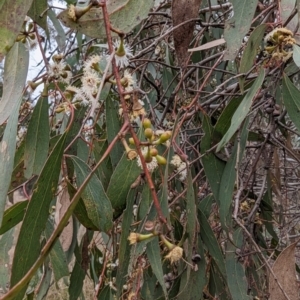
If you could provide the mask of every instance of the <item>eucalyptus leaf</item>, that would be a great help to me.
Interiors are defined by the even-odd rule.
[[[298,130],[299,132],[300,130],[300,117],[299,119],[300,113],[300,92],[290,80],[287,75],[283,74],[283,87],[282,91],[283,95],[283,102],[291,119],[294,123]]]
[[[49,108],[48,101],[48,97],[41,96],[35,107],[30,121],[28,127],[28,132],[25,143],[24,162],[25,171],[24,172],[26,178],[29,179],[33,175],[39,175],[43,167],[44,162],[48,155],[49,142],[50,138],[49,136],[50,130],[49,124],[48,109]]]
[[[243,121],[246,117],[251,107],[253,99],[254,99],[256,95],[259,90],[260,89],[265,77],[265,72],[262,68],[258,76],[248,92],[244,98],[235,112],[231,120],[231,124],[230,127],[219,143],[217,148],[216,151],[219,151],[232,137]]]
[[[137,25],[144,19],[146,18],[150,10],[154,4],[153,0],[146,1],[132,0],[113,0],[108,2],[107,3],[107,8],[112,26],[117,29],[127,33],[131,30]],[[82,33],[90,37],[95,38],[102,38],[106,36],[105,28],[103,19],[102,8],[92,8],[78,20],[76,22],[68,16],[68,10],[61,12],[58,17],[66,27],[77,30]]]
[[[52,200],[55,195],[60,172],[61,160],[64,149],[66,137],[66,133],[61,136],[47,160],[41,173],[38,179],[32,196],[26,211],[18,240],[16,245],[14,258],[12,267],[11,286],[13,286],[21,280],[31,267],[39,256],[41,247],[40,242],[41,234],[45,227],[49,214],[49,207]],[[21,300],[26,290],[26,286],[18,294],[15,299]]]
[[[90,180],[82,194],[82,199],[86,209],[89,218],[98,229],[100,231],[108,232],[112,226],[112,222],[113,212],[111,204],[98,177],[94,174]],[[71,158],[74,164],[75,172],[77,176],[78,186],[80,186],[91,171],[88,165],[83,161],[77,157],[73,156]]]
[[[224,60],[234,60],[240,48],[243,39],[247,33],[250,28],[253,17],[257,6],[258,0],[232,0],[233,10],[233,17],[226,20],[225,24],[224,37],[226,41],[227,45],[227,49],[225,53]]]
[[[21,30],[25,17],[33,1],[34,0],[2,0],[0,6],[0,62],[3,58],[10,50],[15,43],[15,39]],[[19,67],[19,71],[23,69],[18,64],[14,64]],[[0,117],[0,124],[4,123]],[[27,67],[26,70],[27,73]]]
[[[8,118],[19,101],[22,96],[25,82],[27,76],[29,60],[29,53],[24,44],[22,43],[15,43],[6,58],[5,62],[4,71],[3,94],[0,103],[0,125],[4,123]],[[4,45],[1,42],[1,38],[2,34],[0,29],[0,45]],[[0,14],[0,24],[2,19]],[[1,55],[1,49],[0,51],[0,57]]]

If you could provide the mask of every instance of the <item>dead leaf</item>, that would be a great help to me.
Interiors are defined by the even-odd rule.
[[[224,38],[220,38],[222,39],[215,40],[207,43],[195,48],[189,49],[188,48],[188,52],[193,52],[197,51],[206,50],[223,44],[227,42],[225,40]]]
[[[289,246],[283,250],[276,260],[272,268],[275,275],[285,292],[288,296],[290,300],[299,300],[299,291],[297,283],[296,273],[295,266],[295,249],[299,240]],[[270,295],[269,300],[286,300],[286,298],[272,275],[270,273],[269,287],[269,291]]]
[[[187,53],[189,45],[193,37],[193,31],[195,22],[188,22],[173,31],[174,44],[177,57],[179,65],[183,66],[187,63],[188,57]],[[201,4],[202,0],[172,0],[172,19],[174,27],[188,20],[193,19],[198,17],[198,11]]]
[[[57,225],[66,211],[69,205],[70,201],[69,193],[68,192],[67,187],[64,187],[62,192],[59,195],[57,203],[56,211],[57,213],[55,217]],[[59,238],[63,249],[63,251],[67,251],[69,248],[72,242],[73,236],[73,220],[71,216],[67,225],[62,232]]]

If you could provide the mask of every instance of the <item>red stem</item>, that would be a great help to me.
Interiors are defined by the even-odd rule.
[[[138,154],[140,158],[144,173],[152,195],[154,205],[158,215],[160,221],[168,226],[167,221],[165,217],[162,212],[162,211],[155,189],[151,176],[140,148],[140,142],[134,130],[131,125],[127,109],[126,102],[124,98],[123,88],[121,84],[119,72],[115,62],[115,57],[112,60],[112,65],[113,71],[115,76],[120,98],[121,106],[122,104],[123,114],[125,122],[129,124],[129,129],[132,136],[134,140],[137,150]],[[113,48],[111,32],[110,31],[111,27],[108,13],[106,4],[106,0],[102,0],[100,5],[102,8],[107,39],[110,53],[112,53],[114,49]]]

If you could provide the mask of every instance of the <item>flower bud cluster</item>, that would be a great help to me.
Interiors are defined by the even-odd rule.
[[[296,41],[293,37],[293,33],[289,30],[285,28],[276,28],[273,30],[268,34],[266,36],[264,40],[265,42],[265,48],[264,46],[265,51],[268,56],[271,56],[271,61],[281,61],[285,62],[286,61],[292,56],[293,50],[293,46],[296,42]]]
[[[37,39],[36,35],[34,31],[34,26],[32,22],[27,22],[27,20],[25,20],[23,24],[22,29],[18,35],[16,39],[17,42],[21,42],[24,44],[26,44],[27,49],[30,50],[35,48],[37,44]]]
[[[162,131],[157,134],[153,131],[151,122],[148,118],[144,118],[142,123],[142,127],[144,135],[146,142],[140,142],[143,146],[141,150],[149,171],[151,172],[159,165],[167,165],[167,160],[163,156],[158,153],[157,145],[163,144],[168,141],[171,137],[171,131]],[[128,146],[124,145],[127,153],[127,155],[133,150]],[[133,138],[129,138],[129,142],[131,145],[135,145]],[[139,156],[137,162],[142,169],[142,164]]]

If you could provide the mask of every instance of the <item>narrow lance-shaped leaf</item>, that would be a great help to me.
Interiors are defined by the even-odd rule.
[[[1,235],[7,231],[12,228],[20,222],[22,221],[25,213],[26,208],[28,204],[28,200],[26,201],[22,201],[18,202],[11,207],[6,210],[5,211],[3,217],[2,224],[0,228],[0,235]]]
[[[212,144],[213,132],[213,128],[210,123],[209,117],[205,115],[203,118],[203,129],[205,134],[202,139],[200,148],[201,150],[201,154],[206,154],[202,158],[202,162],[205,172],[207,178],[213,193],[215,200],[219,203],[218,197],[219,193],[219,189],[221,180],[225,165],[225,163],[218,158],[214,153],[210,152],[206,153],[206,151],[210,149],[213,145]]]
[[[3,90],[3,94],[0,103],[0,125],[4,123],[11,114],[15,106],[18,102],[22,95],[25,81],[27,76],[29,60],[29,51],[25,47],[24,43],[15,43],[15,44],[7,56],[5,62],[4,71]],[[2,19],[0,15],[0,24]],[[1,38],[1,30],[0,32],[0,40]],[[17,17],[18,20],[21,17]],[[1,46],[1,40],[0,43]]]
[[[11,230],[2,235],[0,241],[0,288],[4,291],[6,292],[7,286],[9,282],[9,269],[7,266],[9,263],[9,255],[8,253],[11,248],[13,245],[13,239],[14,229],[11,229]]]
[[[195,194],[193,186],[193,181],[192,176],[190,168],[188,171],[187,181],[186,208],[186,215],[187,221],[186,228],[186,232],[188,235],[187,253],[186,254],[187,260],[190,266],[192,264],[192,260],[193,252],[195,244],[196,224],[196,216],[197,212]],[[189,279],[190,274],[191,270],[191,267],[187,265],[187,282]]]
[[[58,20],[56,14],[52,11],[54,10],[49,9],[47,12],[48,16],[51,20],[56,30],[57,34],[55,37],[56,41],[60,51],[63,51],[66,44],[66,37],[65,32],[63,28]]]
[[[293,59],[295,63],[299,68],[300,66],[300,47],[298,45],[294,44],[293,47]]]
[[[82,199],[83,198],[80,198],[74,210],[74,214],[75,216],[82,225],[86,228],[90,230],[98,230],[98,228],[89,218],[86,207]],[[70,199],[71,198],[73,198],[76,193],[77,190],[76,189],[70,182],[67,182],[67,186]]]
[[[98,230],[106,232],[111,229],[112,226],[113,212],[111,204],[98,177],[94,174],[87,185],[82,194],[82,198],[89,218],[98,229]],[[74,164],[75,172],[76,173],[78,186],[80,186],[91,171],[88,165],[83,161],[77,157],[73,156],[71,158]]]
[[[261,44],[264,36],[265,31],[267,27],[267,24],[261,24],[254,29],[250,36],[242,55],[240,66],[240,72],[242,73],[246,73],[252,68],[257,54],[257,50]]]
[[[283,79],[283,102],[289,115],[289,116],[299,131],[300,131],[300,92],[294,85],[290,80],[286,74],[284,74]]]
[[[243,234],[240,228],[233,232],[233,237],[234,245],[228,241],[226,251],[226,268],[228,276],[228,286],[232,296],[232,300],[249,300],[253,298],[247,295],[248,286],[244,266],[238,260],[236,253],[237,248],[242,247],[243,243]]]
[[[49,213],[49,207],[52,200],[56,193],[61,166],[61,160],[63,153],[67,134],[66,133],[61,136],[47,160],[41,173],[38,179],[26,212],[17,243],[12,267],[11,286],[14,286],[28,271],[32,266],[40,254],[40,239],[42,232],[45,228]],[[26,286],[15,297],[16,300],[21,300],[26,290]]]
[[[2,0],[0,3],[0,62],[15,43],[15,40],[22,27],[25,17],[31,5],[33,0]],[[15,62],[16,66],[20,72],[22,68]]]
[[[226,229],[230,224],[226,221],[231,220],[231,206],[233,199],[233,193],[236,180],[236,171],[237,167],[236,165],[237,161],[237,157],[239,157],[239,161],[241,161],[246,144],[248,133],[248,124],[249,118],[246,118],[245,122],[240,135],[241,138],[236,140],[233,150],[229,159],[225,167],[222,177],[219,192],[219,196],[218,196],[220,204],[220,218],[223,229],[227,230]]]
[[[231,120],[231,125],[230,127],[219,143],[217,148],[216,151],[219,151],[232,137],[240,126],[243,121],[246,117],[251,108],[252,102],[255,97],[263,82],[264,81],[265,73],[264,69],[261,69],[261,71],[248,92],[244,98],[235,112]]]
[[[147,244],[146,252],[151,266],[152,270],[161,286],[162,286],[166,299],[168,298],[167,296],[167,292],[165,283],[163,275],[162,263],[161,259],[160,248],[158,240],[158,238],[154,238],[152,241]]]
[[[122,293],[123,285],[125,284],[128,267],[130,259],[130,247],[128,239],[130,232],[130,228],[134,216],[132,212],[133,211],[133,207],[135,200],[135,195],[136,191],[133,189],[128,192],[127,203],[126,208],[123,215],[122,229],[121,233],[119,253],[118,257],[119,261],[119,267],[117,271],[116,281],[117,293],[117,298],[119,299]]]
[[[83,248],[84,238],[83,238],[80,245],[76,245],[74,253],[75,253],[75,264],[71,273],[70,280],[69,290],[69,295],[70,299],[78,299],[82,291],[83,283],[86,273],[81,263],[82,263]]]
[[[210,254],[214,260],[224,279],[226,280],[227,274],[226,276],[226,271],[224,259],[223,255],[218,242],[215,236],[213,231],[210,226],[207,219],[204,214],[200,211],[199,212],[198,216],[200,227],[200,235],[203,242],[207,248]]]
[[[66,257],[59,239],[57,239],[51,250],[49,255],[50,257],[51,264],[56,282],[63,277],[69,275],[69,271]],[[45,235],[47,240],[49,239],[54,229],[54,225],[52,220],[48,220],[45,230]]]
[[[116,137],[119,132],[121,128],[121,124],[118,115],[116,104],[111,97],[107,97],[106,102],[105,111],[106,115],[107,129],[106,128],[107,134],[107,138],[109,144],[115,137]],[[116,167],[121,158],[123,153],[124,148],[123,150],[121,143],[118,142],[113,148],[110,153],[110,156],[113,167]]]
[[[46,31],[47,29],[47,13],[46,15],[47,9],[47,0],[34,0],[28,12],[28,16],[32,18],[34,21]]]
[[[267,24],[261,24],[255,28],[251,34],[244,50],[242,54],[242,56],[240,64],[240,72],[246,74],[253,66],[254,65],[257,53],[257,50],[262,43],[263,38],[265,32],[267,28]],[[239,78],[240,86],[242,91],[244,90],[245,76]]]
[[[236,56],[241,45],[242,40],[247,33],[250,28],[253,17],[257,6],[258,0],[232,0],[233,10],[233,17],[226,20],[225,24],[224,37],[227,43],[227,49],[224,58],[226,60],[234,60]]]
[[[20,100],[16,103],[11,116],[9,119],[6,127],[4,133],[0,146],[0,163],[1,167],[0,180],[0,224],[2,224],[2,220],[8,191],[10,184],[11,176],[13,171],[15,151],[16,151],[16,139],[18,122],[19,108],[21,102],[21,98],[18,99]]]
[[[113,174],[112,174],[110,182],[107,191],[107,195],[110,200],[113,208],[115,209],[114,216],[118,216],[122,213],[124,208],[125,208],[127,195],[131,187],[131,184],[136,180],[137,176],[141,173],[141,169],[138,166],[136,160],[129,161],[127,158],[125,153],[116,167]]]
[[[150,10],[154,4],[153,0],[144,1],[126,0],[120,0],[118,1],[111,1],[107,2],[107,7],[110,19],[111,25],[115,28],[127,33],[131,30],[137,25],[144,19],[146,18]],[[84,34],[90,37],[101,38],[106,37],[106,35],[103,17],[102,10],[101,8],[92,8],[89,12],[84,15],[78,20],[76,22],[68,16],[68,9],[62,12],[57,16],[62,22],[65,26],[75,29]]]
[[[195,244],[195,248],[196,254],[200,256],[196,260],[195,258],[193,263],[194,269],[190,272],[190,276],[187,276],[187,270],[182,274],[180,282],[180,291],[178,296],[178,300],[184,300],[188,299],[193,300],[198,300],[200,295],[202,295],[203,290],[207,283],[206,272],[206,263],[203,244],[201,240],[199,235],[199,242]]]
[[[34,175],[39,175],[43,167],[44,163],[47,158],[49,145],[49,134],[50,130],[49,125],[48,110],[49,106],[48,101],[48,97],[43,97],[43,94],[38,101],[35,107],[30,121],[28,127],[27,134],[25,142],[24,165],[25,169],[24,174],[27,179]]]

